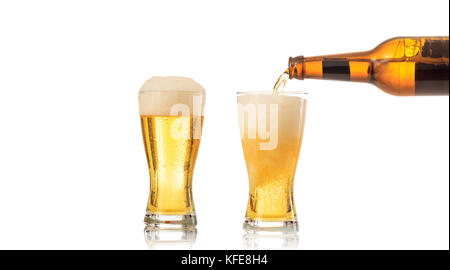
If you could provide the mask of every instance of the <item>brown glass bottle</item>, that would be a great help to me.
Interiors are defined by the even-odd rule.
[[[300,56],[289,59],[289,67],[287,71],[290,79],[294,78],[302,80],[306,78],[365,82],[373,84],[389,94],[401,96],[426,95],[449,95],[449,36],[444,37],[400,37],[386,40],[371,51],[311,57]]]

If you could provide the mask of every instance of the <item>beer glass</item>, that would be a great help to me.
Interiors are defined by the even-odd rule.
[[[152,78],[144,84],[139,94],[139,102],[141,125],[150,178],[150,191],[144,221],[147,225],[162,228],[183,228],[194,227],[197,223],[192,193],[192,176],[199,147],[203,120],[203,110],[205,98],[205,93],[202,87],[192,81],[175,81],[164,78],[152,82]]]
[[[281,92],[277,94],[268,91],[266,92],[238,92],[237,96],[241,141],[248,173],[249,187],[249,197],[244,225],[245,229],[279,229],[298,230],[296,213],[293,196],[293,183],[302,141],[305,118],[307,92]]]

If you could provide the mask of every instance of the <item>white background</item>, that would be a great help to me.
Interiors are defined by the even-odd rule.
[[[402,35],[449,35],[449,1],[157,1],[0,1],[0,249],[147,249],[143,234],[143,219],[149,187],[148,174],[138,114],[137,92],[143,82],[151,76],[179,75],[193,77],[207,89],[206,114],[202,139],[194,176],[194,198],[199,222],[196,249],[238,249],[244,247],[242,225],[247,201],[248,181],[239,136],[235,92],[241,90],[270,90],[279,74],[287,67],[288,57],[302,54],[306,56],[367,50],[389,38]],[[449,249],[449,97],[393,97],[370,85],[325,81],[290,81],[286,87],[290,90],[307,90],[310,94],[304,142],[295,183],[295,201],[300,222],[299,249]]]

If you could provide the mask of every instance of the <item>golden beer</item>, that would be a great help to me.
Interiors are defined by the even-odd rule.
[[[141,116],[141,123],[143,136],[151,181],[150,188],[150,193],[147,206],[147,211],[152,213],[164,215],[179,214],[186,214],[194,212],[194,208],[191,189],[192,185],[192,177],[199,146],[200,139],[193,139],[193,130],[197,129],[201,129],[203,117],[183,116]],[[178,137],[171,136],[175,129],[179,133]]]
[[[139,104],[141,125],[150,178],[150,189],[144,222],[149,226],[165,228],[188,227],[193,227],[197,224],[192,192],[192,180],[195,163],[199,147],[203,120],[203,109],[205,98],[204,89],[197,83],[191,79],[182,77],[153,77],[144,83],[139,94]]]
[[[243,93],[238,95],[240,128],[241,128],[241,141],[248,173],[249,185],[249,197],[244,226],[249,227],[283,227],[290,226],[296,228],[297,219],[293,196],[293,187],[296,168],[302,141],[306,106],[306,95],[288,92],[277,95],[270,93]]]

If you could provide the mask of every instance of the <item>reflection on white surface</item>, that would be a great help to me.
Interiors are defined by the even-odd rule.
[[[276,230],[268,230],[248,229],[244,229],[243,243],[245,249],[298,249],[299,242],[299,238],[298,234],[296,230],[288,230],[284,229]]]
[[[145,240],[149,249],[191,249],[196,240],[197,232],[197,228],[175,229],[166,229],[158,228],[147,226],[144,230],[144,234]]]

